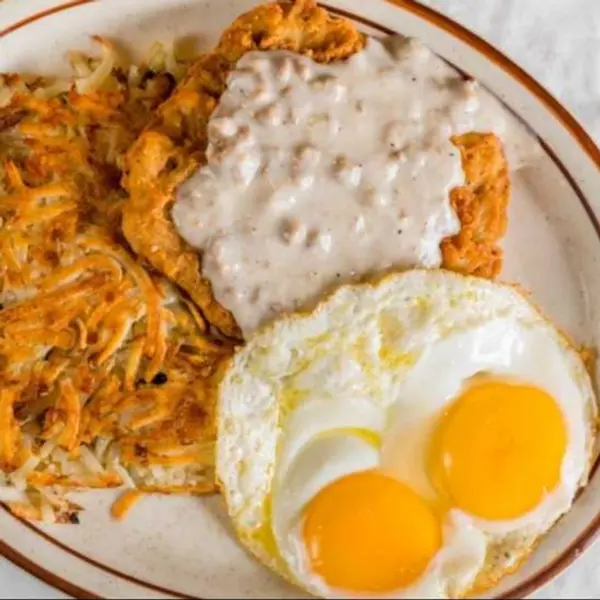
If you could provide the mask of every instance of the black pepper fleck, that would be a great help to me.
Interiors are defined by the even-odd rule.
[[[398,229],[397,232],[398,235],[402,234],[402,229]]]
[[[67,517],[68,521],[72,524],[77,525],[81,524],[77,513],[73,512],[68,514]]]
[[[141,79],[140,82],[140,86],[144,86],[147,82],[153,79],[157,76],[157,74],[154,70],[150,69],[147,69],[143,74]]]
[[[148,450],[145,447],[138,444],[135,444],[134,451],[135,449],[135,455],[142,458],[147,458],[148,454]]]
[[[417,77],[415,76],[413,76],[412,79],[413,82],[416,82],[417,81]]]
[[[152,380],[152,384],[157,385],[161,385],[165,384],[168,380],[168,377],[164,372],[160,372],[156,374]]]
[[[336,277],[339,278],[341,277],[341,274],[340,273],[336,273]]]
[[[127,83],[128,79],[127,76],[122,68],[118,67],[119,68],[114,69],[113,73],[115,78],[116,78],[119,83]]]

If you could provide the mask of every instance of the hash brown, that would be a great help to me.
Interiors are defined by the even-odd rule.
[[[0,394],[0,498],[18,517],[75,523],[79,507],[68,501],[68,489],[128,487],[141,491],[206,493],[214,490],[213,465],[214,418],[211,376],[221,359],[231,353],[231,345],[208,334],[208,325],[193,304],[167,281],[141,267],[119,234],[120,210],[126,196],[119,184],[124,153],[174,86],[176,75],[156,56],[143,66],[119,66],[115,49],[107,41],[97,37],[103,51],[100,59],[78,55],[72,57],[75,80],[63,83],[12,75],[2,76],[0,95],[5,105],[0,111]],[[119,515],[135,496],[130,494],[114,508]]]

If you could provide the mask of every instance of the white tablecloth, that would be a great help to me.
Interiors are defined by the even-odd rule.
[[[491,42],[527,70],[556,96],[586,127],[598,143],[600,139],[600,0],[420,0],[425,4],[449,15]]]
[[[526,69],[564,103],[600,143],[600,0],[421,0],[426,4],[446,13],[489,40]],[[599,543],[564,574],[538,594],[535,598],[596,598],[600,595],[600,545]],[[0,558],[0,598],[64,598],[64,596],[33,579]]]

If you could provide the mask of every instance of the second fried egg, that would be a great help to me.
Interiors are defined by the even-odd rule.
[[[539,538],[570,506],[579,487],[587,481],[596,415],[594,393],[582,359],[561,334],[512,288],[443,271],[414,271],[389,277],[375,285],[344,286],[311,314],[287,318],[261,331],[234,358],[220,388],[217,469],[232,520],[241,540],[261,561],[311,593],[327,597],[458,597],[487,588],[518,565]]]

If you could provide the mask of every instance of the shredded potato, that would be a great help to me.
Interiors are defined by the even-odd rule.
[[[113,505],[111,511],[112,517],[118,520],[122,520],[133,507],[143,496],[140,492],[131,490],[124,493]]]
[[[101,88],[109,79],[117,65],[117,54],[113,46],[100,37],[95,37],[96,41],[102,46],[102,57],[98,65],[92,69],[86,63],[85,57],[73,56],[73,66],[77,72],[77,66],[82,65],[81,73],[83,76],[76,79],[74,84],[76,91],[80,94],[84,94]],[[76,60],[79,58],[83,59],[80,61]]]
[[[73,80],[67,82],[0,74],[0,498],[17,517],[76,524],[81,508],[68,500],[68,490],[121,487],[133,489],[117,502],[112,513],[121,519],[143,491],[170,493],[207,493],[215,490],[213,475],[214,410],[213,375],[232,350],[231,343],[212,337],[201,313],[170,284],[149,272],[130,253],[120,234],[121,209],[126,195],[119,184],[126,151],[186,70],[186,65],[176,61],[171,48],[153,47],[151,64],[125,66],[110,42],[94,37],[101,48],[101,58],[72,53]]]

